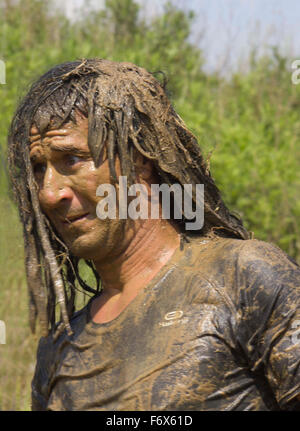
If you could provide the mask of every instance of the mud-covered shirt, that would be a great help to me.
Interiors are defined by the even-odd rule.
[[[91,320],[90,303],[74,315],[71,324],[74,333],[71,337],[64,333],[54,342],[51,335],[40,340],[35,373],[32,385],[32,410],[281,410],[299,409],[300,379],[300,267],[277,247],[257,240],[217,239],[198,238],[185,245],[184,250],[178,249],[169,261],[118,317],[107,323],[96,323]]]

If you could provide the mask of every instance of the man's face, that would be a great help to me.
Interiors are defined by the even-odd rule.
[[[31,131],[31,138],[30,155],[35,176],[39,191],[39,200],[42,210],[48,217],[66,244],[74,255],[88,259],[104,259],[114,252],[118,243],[120,252],[120,238],[126,241],[126,220],[100,220],[96,214],[96,207],[100,198],[96,196],[97,187],[101,184],[111,183],[108,163],[108,159],[104,156],[101,165],[96,168],[87,144],[88,128],[88,123],[86,118],[77,117],[77,124],[71,123],[64,125],[61,129],[48,131],[42,139],[37,130],[34,126]],[[116,172],[119,176],[119,163],[116,163]]]

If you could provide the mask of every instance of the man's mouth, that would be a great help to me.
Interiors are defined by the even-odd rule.
[[[75,215],[71,215],[64,218],[63,223],[68,224],[72,224],[78,221],[82,220],[87,217],[89,213],[85,213],[83,214]]]

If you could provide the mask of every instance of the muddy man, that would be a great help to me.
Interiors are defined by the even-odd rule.
[[[173,108],[163,87],[153,75],[131,63],[117,63],[97,58],[59,64],[36,81],[19,106],[13,119],[8,142],[10,177],[23,225],[30,310],[30,324],[33,332],[37,318],[42,336],[38,346],[36,367],[32,385],[32,410],[298,410],[300,403],[300,267],[276,246],[250,238],[240,219],[230,213],[223,201],[205,162],[196,139]],[[204,218],[198,228],[194,229],[195,208],[202,203]],[[89,297],[84,306],[78,307],[78,290],[84,291]],[[120,179],[126,179],[127,201],[121,200]],[[83,280],[82,269],[89,270],[95,279]],[[204,185],[204,195],[200,200],[196,192],[197,185]],[[152,199],[154,185],[161,187],[156,201]]]

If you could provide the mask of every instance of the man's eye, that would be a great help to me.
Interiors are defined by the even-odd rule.
[[[79,162],[81,162],[83,160],[82,157],[77,156],[73,155],[67,155],[65,159],[65,163],[69,166],[72,166]]]
[[[46,169],[46,165],[41,163],[38,163],[34,165],[33,170],[35,175],[41,175],[45,173]]]

